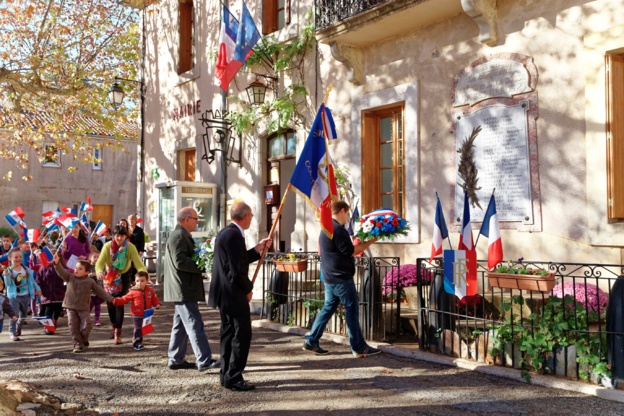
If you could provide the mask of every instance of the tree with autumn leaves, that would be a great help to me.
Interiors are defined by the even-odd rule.
[[[107,94],[116,76],[129,79],[137,79],[141,34],[139,28],[139,13],[137,9],[118,4],[118,0],[0,0],[0,159],[13,161],[18,169],[56,156],[45,154],[46,149],[53,148],[71,156],[69,171],[76,170],[80,164],[75,162],[93,163],[95,147],[121,148],[120,138],[137,133],[136,123],[139,107],[136,99],[140,93],[135,85],[125,87],[131,104],[114,110],[108,100]],[[39,161],[29,160],[29,149],[34,149]],[[122,128],[129,123],[135,123],[133,128]],[[103,137],[94,141],[89,135]],[[11,172],[5,179],[15,175]]]

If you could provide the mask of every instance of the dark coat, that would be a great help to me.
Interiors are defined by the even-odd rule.
[[[220,308],[221,312],[233,316],[248,316],[250,312],[247,296],[252,290],[253,286],[248,276],[249,264],[260,259],[260,254],[253,249],[247,250],[244,238],[235,224],[230,224],[221,231],[215,239],[212,275],[208,306]]]
[[[137,249],[138,253],[146,251],[145,250],[145,234],[143,229],[137,225],[132,232],[130,236],[130,242],[134,244]]]
[[[46,267],[42,267],[36,275],[35,280],[41,289],[41,304],[46,304],[54,302],[62,302],[64,299],[66,291],[65,283],[57,273],[53,264]]]
[[[164,258],[164,301],[171,302],[192,302],[205,301],[202,270],[196,264],[192,257],[195,252],[195,246],[190,232],[178,224],[167,240]]]

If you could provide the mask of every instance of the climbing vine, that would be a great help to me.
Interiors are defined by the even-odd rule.
[[[253,69],[269,67],[268,61],[272,62],[268,71],[277,74],[288,72],[291,83],[280,91],[271,102],[266,102],[260,105],[252,105],[235,97],[231,100],[236,103],[239,109],[231,111],[231,119],[233,128],[240,134],[251,131],[258,120],[267,120],[269,131],[277,131],[283,126],[293,126],[300,127],[305,124],[305,118],[300,109],[307,107],[307,98],[309,94],[305,85],[305,72],[306,54],[316,41],[311,11],[306,16],[306,25],[299,36],[293,38],[286,42],[279,42],[275,35],[269,35],[259,42],[254,49],[254,53],[247,60],[246,65]]]

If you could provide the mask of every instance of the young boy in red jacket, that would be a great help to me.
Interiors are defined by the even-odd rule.
[[[143,271],[138,271],[135,277],[135,286],[131,288],[125,296],[114,298],[113,302],[116,307],[131,302],[131,315],[133,318],[134,327],[133,338],[133,346],[136,351],[144,350],[143,341],[143,322],[145,310],[152,308],[160,309],[160,302],[152,288],[148,286],[148,273]]]

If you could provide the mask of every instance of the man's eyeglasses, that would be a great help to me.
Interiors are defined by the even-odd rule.
[[[198,217],[187,217],[196,221],[200,220],[199,219]]]

